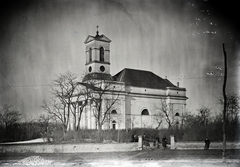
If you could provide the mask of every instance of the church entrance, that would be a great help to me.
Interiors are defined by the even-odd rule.
[[[114,129],[115,131],[116,127],[116,121],[114,121],[116,120],[112,121],[112,129]]]

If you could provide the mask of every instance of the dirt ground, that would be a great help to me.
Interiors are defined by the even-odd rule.
[[[108,166],[126,166],[133,167],[137,166],[144,167],[150,167],[154,166],[163,167],[170,167],[175,166],[180,167],[197,166],[195,167],[201,166],[218,167],[216,166],[225,167],[225,166],[232,167],[240,167],[240,150],[227,150],[227,157],[226,162],[223,163],[221,158],[222,154],[222,150],[181,150],[145,149],[147,150],[128,152],[114,152],[96,153],[71,153],[65,154],[61,153],[55,154],[54,153],[50,154],[18,153],[17,155],[16,153],[0,154],[0,166],[36,166],[33,161],[32,165],[24,164],[22,160],[25,158],[36,156],[40,157],[41,159],[51,163],[36,165],[39,166],[79,166],[83,167]]]

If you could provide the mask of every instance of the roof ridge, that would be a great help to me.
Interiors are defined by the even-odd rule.
[[[153,73],[151,71],[147,70],[138,69],[130,68],[125,68],[122,70],[131,70],[140,71]]]

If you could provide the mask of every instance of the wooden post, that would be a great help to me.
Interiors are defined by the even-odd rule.
[[[227,55],[225,49],[224,43],[221,45],[223,46],[224,60],[224,75],[223,90],[222,88],[223,94],[224,103],[223,114],[223,139],[222,158],[224,162],[226,159],[226,117],[227,101],[226,89],[227,79]]]

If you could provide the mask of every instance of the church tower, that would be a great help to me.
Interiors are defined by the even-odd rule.
[[[84,42],[86,47],[86,52],[85,50],[86,56],[86,61],[85,68],[86,74],[83,80],[84,81],[90,80],[93,79],[108,80],[112,80],[112,78],[110,74],[110,44],[111,40],[104,35],[99,35],[98,26],[97,27],[97,31],[95,36],[88,35],[88,36]]]

